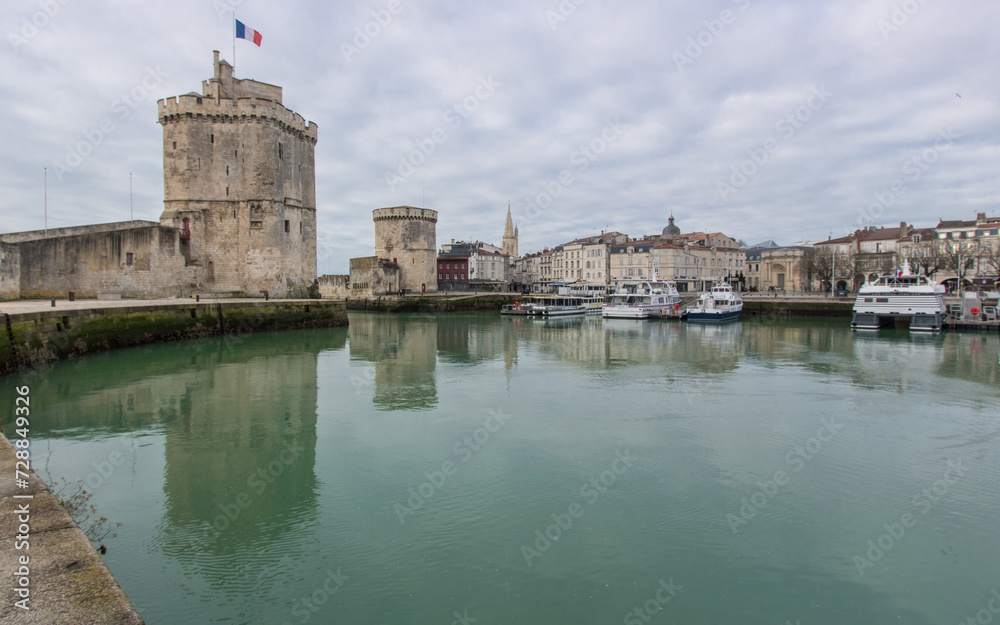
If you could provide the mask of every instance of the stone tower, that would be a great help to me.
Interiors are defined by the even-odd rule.
[[[511,214],[510,205],[508,205],[508,209],[502,243],[502,252],[508,256],[511,263],[518,257],[518,233],[517,229],[513,224]]]
[[[316,278],[316,211],[314,149],[317,141],[317,126],[282,105],[282,87],[234,77],[232,66],[214,53],[212,78],[202,83],[202,94],[191,93],[158,101],[159,123],[163,126],[164,205],[161,224],[180,230],[181,248],[189,266],[199,267],[197,288],[217,292],[236,292],[259,297],[264,291],[274,297],[302,297]]]
[[[400,287],[414,292],[437,291],[436,256],[437,258],[436,233],[437,211],[409,206],[390,207],[373,210],[373,218],[375,226],[375,253],[378,258],[390,260],[398,264],[400,271]]]

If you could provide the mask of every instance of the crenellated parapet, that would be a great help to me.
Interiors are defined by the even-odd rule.
[[[419,208],[408,206],[398,206],[400,207],[382,208],[373,210],[373,220],[377,222],[391,220],[411,220],[424,221],[432,223],[436,223],[438,218],[438,214],[435,210]]]
[[[218,123],[271,123],[281,130],[313,144],[317,143],[318,127],[314,122],[308,122],[300,115],[273,101],[254,97],[231,99],[216,99],[195,94],[187,94],[163,99],[157,102],[159,123],[163,125],[194,120]]]

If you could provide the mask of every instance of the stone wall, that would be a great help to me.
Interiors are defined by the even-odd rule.
[[[20,295],[20,251],[18,246],[0,242],[0,300],[11,299],[17,299]]]
[[[375,253],[377,257],[391,260],[399,266],[400,288],[414,292],[437,291],[437,262],[436,231],[437,211],[406,206],[376,209],[372,213],[375,226]]]
[[[318,285],[320,297],[324,299],[347,299],[350,295],[350,275],[325,275],[318,278]]]
[[[129,227],[119,227],[80,234],[28,240],[17,244],[20,251],[20,297],[64,297],[71,290],[81,297],[95,297],[100,294],[119,294],[125,297],[148,298],[186,295],[201,282],[200,268],[186,266],[185,259],[179,248],[178,231],[154,224]]]
[[[239,334],[297,328],[316,328],[348,325],[345,303],[319,300],[281,300],[266,302],[224,303],[197,303],[189,301],[175,304],[63,310],[0,315],[0,375],[53,361],[93,352],[158,342],[224,334]]]
[[[387,260],[374,256],[350,259],[350,272],[349,281],[351,289],[349,297],[360,298],[397,293],[400,288],[400,272],[397,265]]]

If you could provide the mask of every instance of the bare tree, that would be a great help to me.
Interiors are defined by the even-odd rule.
[[[959,289],[964,282],[969,270],[975,267],[977,261],[982,255],[981,247],[978,241],[972,240],[947,240],[940,246],[944,269],[956,274]]]
[[[982,247],[981,259],[992,271],[993,277],[1000,276],[1000,240],[991,245],[988,243]]]
[[[945,269],[945,259],[942,253],[941,245],[934,243],[927,243],[918,248],[911,250],[911,252],[916,252],[907,257],[912,270],[916,273],[931,278],[938,272]]]

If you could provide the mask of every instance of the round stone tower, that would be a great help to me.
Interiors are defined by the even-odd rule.
[[[436,233],[437,211],[409,206],[374,209],[373,214],[375,229],[375,252],[377,257],[395,262],[399,266],[401,288],[414,292],[437,291],[436,256]]]

